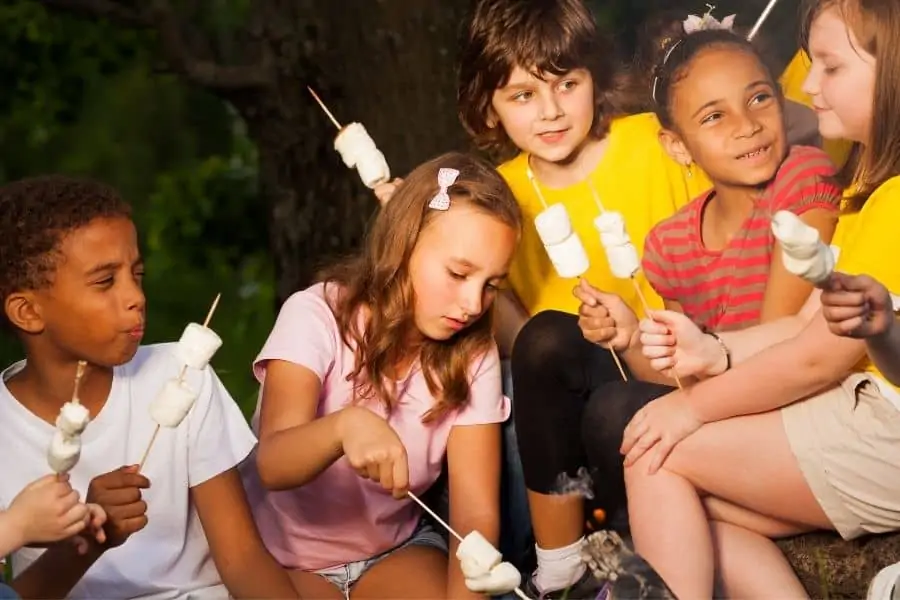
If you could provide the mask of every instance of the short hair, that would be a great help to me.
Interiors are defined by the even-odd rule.
[[[511,149],[511,141],[502,127],[491,127],[487,124],[493,93],[506,84],[513,69],[518,66],[540,77],[547,73],[559,75],[578,68],[586,68],[592,76],[596,109],[592,131],[598,138],[606,134],[613,118],[639,110],[634,108],[634,89],[609,37],[599,30],[591,12],[582,0],[477,0],[461,31],[459,47],[458,94],[458,110],[461,123],[480,148],[494,151]]]
[[[9,295],[19,290],[43,288],[52,282],[52,274],[57,264],[59,244],[66,234],[98,218],[120,217],[131,218],[131,208],[112,187],[96,181],[59,175],[48,175],[25,179],[0,186],[0,301],[4,302]],[[3,311],[1,323],[10,325]]]

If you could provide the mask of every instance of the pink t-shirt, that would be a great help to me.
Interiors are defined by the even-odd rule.
[[[262,488],[255,470],[255,460],[246,462],[245,484],[261,535],[270,552],[285,567],[306,570],[317,570],[373,557],[405,541],[413,532],[421,515],[421,509],[409,499],[396,500],[377,483],[359,477],[342,457],[311,482],[293,490],[267,492]],[[421,419],[434,403],[421,370],[415,365],[403,381],[398,382],[399,402],[389,417],[380,403],[373,402],[365,406],[388,420],[405,446],[408,455],[411,492],[424,493],[440,475],[451,427],[502,422],[510,415],[510,402],[501,392],[501,375],[498,350],[494,346],[490,351],[472,362],[470,403],[435,423],[423,424]],[[324,416],[348,406],[352,398],[352,383],[346,380],[354,365],[354,351],[341,340],[335,318],[324,297],[324,285],[317,284],[290,297],[282,307],[273,330],[254,364],[254,374],[264,387],[267,360],[285,360],[304,366],[318,375],[323,384],[317,415]],[[259,405],[252,425],[258,433]]]

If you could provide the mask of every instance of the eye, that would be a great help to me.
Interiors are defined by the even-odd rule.
[[[773,95],[768,92],[761,92],[755,95],[754,95],[750,102],[751,105],[756,104],[762,104],[772,99]]]
[[[512,96],[512,100],[515,102],[524,103],[531,99],[534,94],[530,91],[521,91]]]
[[[114,284],[115,280],[113,276],[107,276],[100,280],[94,281],[94,285],[104,289],[110,288]]]
[[[563,81],[559,84],[559,88],[563,91],[569,91],[578,86],[578,82],[572,79]]]
[[[838,71],[840,67],[838,66],[825,66],[823,70],[824,73],[828,75],[832,75]]]
[[[468,277],[464,274],[459,273],[454,271],[450,269],[448,269],[448,273],[452,279],[463,281]]]
[[[709,114],[701,119],[701,124],[705,124],[712,123],[721,119],[724,115],[720,112],[715,112]]]

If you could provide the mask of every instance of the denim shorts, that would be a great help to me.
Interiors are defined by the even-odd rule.
[[[439,532],[435,530],[429,522],[423,520],[410,537],[404,542],[393,548],[371,558],[315,571],[313,572],[328,580],[340,589],[345,598],[349,598],[349,591],[367,570],[390,555],[402,549],[412,546],[423,546],[436,548],[448,554],[447,541]]]

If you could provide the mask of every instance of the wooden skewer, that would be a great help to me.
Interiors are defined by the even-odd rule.
[[[87,364],[87,362],[82,360],[83,361],[78,361],[76,371],[73,393],[71,402],[74,404],[80,404],[79,391],[81,382],[85,372]]]
[[[770,0],[770,1],[759,18],[754,25],[747,37],[748,41],[752,41],[771,13],[778,0]]]
[[[324,103],[310,86],[307,86],[307,88],[313,97],[325,113],[330,120],[338,130],[341,130],[341,125],[333,115]]]
[[[138,472],[142,470],[143,466],[158,435],[161,427],[157,424],[152,435],[151,439],[148,444],[139,463]],[[221,293],[218,293],[213,302],[203,324],[204,329],[208,326],[217,307],[221,297]],[[179,382],[183,381],[185,375],[188,367],[184,365],[181,370],[178,379]]]
[[[463,538],[447,523],[442,519],[418,497],[410,491],[407,491],[407,495],[449,532],[453,536],[460,542],[463,542]],[[517,596],[523,600],[531,600],[522,592],[520,588],[516,587],[513,591]]]
[[[652,311],[645,297],[642,292],[635,276],[631,276],[631,280],[642,304],[645,312],[648,318],[653,319],[652,315]],[[672,374],[676,382],[677,386],[680,390],[684,389],[681,381],[673,365]]]

